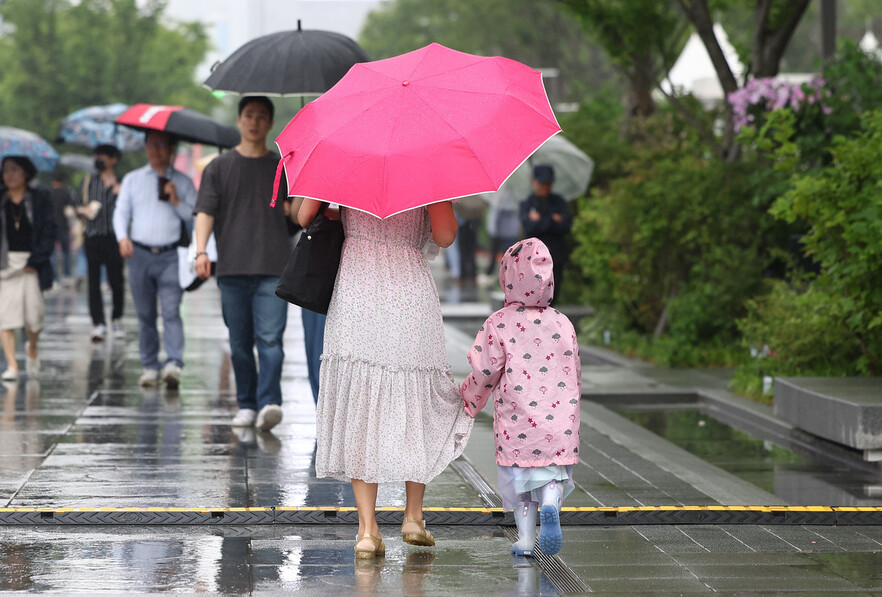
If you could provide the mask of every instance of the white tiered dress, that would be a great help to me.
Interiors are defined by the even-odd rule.
[[[425,208],[410,210],[383,220],[356,210],[342,208],[341,215],[346,236],[340,266],[326,324],[317,409],[317,476],[376,483],[398,481],[429,482],[462,453],[474,420],[466,413],[447,360],[439,296],[423,248],[430,235],[429,215]]]

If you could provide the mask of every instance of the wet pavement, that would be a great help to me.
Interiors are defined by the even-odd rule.
[[[392,524],[382,528],[388,548],[384,559],[356,563],[353,557],[354,528],[344,524],[194,525],[116,525],[0,525],[0,590],[29,592],[204,593],[242,595],[279,593],[428,595],[601,593],[742,594],[882,594],[882,526],[673,525],[564,526],[564,547],[558,556],[523,559],[509,555],[512,528],[498,525],[434,525],[438,546],[429,550],[405,545]],[[306,376],[299,311],[291,306],[285,340],[286,361],[283,373],[284,421],[270,433],[235,433],[228,423],[236,409],[229,358],[216,287],[211,282],[185,297],[183,305],[187,343],[183,379],[180,391],[138,389],[139,365],[133,305],[126,304],[126,338],[93,345],[84,293],[60,288],[47,294],[47,328],[41,340],[42,373],[0,389],[0,508],[206,508],[302,506],[351,507],[355,503],[349,485],[314,476],[314,408]],[[565,506],[652,506],[784,504],[784,500],[701,459],[601,405],[583,402],[582,461],[574,470],[577,487]],[[498,505],[491,418],[481,413],[465,455],[427,487],[426,507],[484,507]],[[596,347],[585,347],[585,393],[673,393],[684,385],[720,388],[720,378],[708,373],[672,373],[620,359]],[[448,350],[455,375],[463,376],[474,324],[491,312],[489,288],[453,286],[435,263],[447,324]],[[403,507],[403,486],[382,485],[379,506]]]

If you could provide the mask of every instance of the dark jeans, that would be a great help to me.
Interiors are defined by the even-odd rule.
[[[461,279],[464,281],[474,281],[477,275],[476,254],[478,247],[478,230],[481,220],[464,220],[459,226],[458,233],[461,268]]]
[[[317,402],[319,387],[321,356],[323,350],[324,334],[326,319],[326,315],[302,309],[302,322],[304,330],[304,338],[307,363],[308,376],[315,403]]]
[[[88,292],[91,317],[94,325],[105,324],[104,306],[101,291],[101,265],[106,268],[108,281],[111,288],[113,306],[112,319],[116,320],[122,318],[124,302],[123,259],[120,255],[117,241],[112,234],[92,237],[86,237],[84,241],[85,252],[88,266]]]
[[[282,405],[281,374],[284,357],[283,338],[287,320],[288,303],[274,295],[279,277],[249,275],[218,276],[217,284],[221,292],[221,302],[224,321],[228,328],[231,348],[231,358],[237,390],[237,401],[240,409],[258,410],[270,404]],[[258,352],[259,372],[254,357],[255,344]]]

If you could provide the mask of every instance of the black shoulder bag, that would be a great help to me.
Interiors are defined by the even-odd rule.
[[[333,220],[324,215],[327,203],[323,202],[315,218],[308,228],[303,231],[286,264],[275,292],[277,296],[289,302],[315,312],[323,314],[327,313],[333,292],[340,261],[344,236],[342,221]]]

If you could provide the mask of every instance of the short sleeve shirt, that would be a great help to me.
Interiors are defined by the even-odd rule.
[[[280,276],[289,255],[289,233],[283,206],[271,207],[274,179],[279,159],[278,153],[270,152],[259,158],[244,157],[234,149],[222,154],[207,165],[203,173],[194,213],[205,213],[215,218],[214,227],[218,251],[217,276],[246,275]],[[279,198],[286,197],[285,188],[280,188]]]

